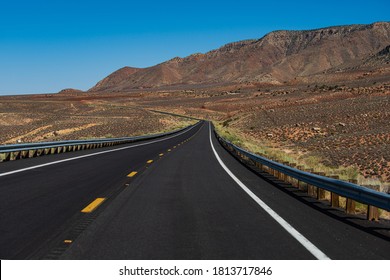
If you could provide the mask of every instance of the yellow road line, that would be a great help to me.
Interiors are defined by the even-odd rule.
[[[95,200],[83,209],[80,211],[84,213],[89,213],[95,210],[106,198],[96,198]]]
[[[72,240],[65,240],[62,242],[67,243],[69,243],[67,244],[72,243]]]
[[[147,164],[151,164],[153,161],[154,160],[149,160],[148,159]]]
[[[159,155],[160,157],[164,155],[165,154],[161,153]]]
[[[172,150],[170,149],[166,150],[169,152]]]
[[[134,171],[130,173],[126,176],[129,177],[133,177],[139,172]]]

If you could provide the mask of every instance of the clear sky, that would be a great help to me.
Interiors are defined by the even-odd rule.
[[[229,0],[219,1],[207,0],[155,1],[141,0],[137,1],[103,0],[0,0],[0,94],[39,93],[55,92],[68,87],[86,90],[112,72],[124,66],[143,67],[151,66],[177,56],[183,57],[198,52],[206,52],[230,42],[246,39],[259,38],[274,30],[292,30],[311,29],[335,25],[356,24],[364,24],[380,21],[390,21],[389,4],[388,0],[352,1],[348,0],[306,1],[271,1]]]

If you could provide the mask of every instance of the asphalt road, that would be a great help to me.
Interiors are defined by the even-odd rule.
[[[0,194],[1,212],[0,259],[23,259],[27,258],[60,259],[328,259],[390,259],[390,244],[389,225],[385,223],[369,222],[358,216],[349,216],[336,209],[329,208],[325,203],[316,201],[291,186],[278,184],[267,174],[258,174],[247,168],[229,154],[218,142],[211,131],[208,123],[202,123],[190,130],[176,136],[119,147],[78,152],[10,162],[0,164]],[[57,163],[15,173],[10,172],[67,158],[72,158],[91,154],[95,155]],[[108,153],[95,154],[107,150],[116,150]],[[89,206],[91,212],[82,213]]]

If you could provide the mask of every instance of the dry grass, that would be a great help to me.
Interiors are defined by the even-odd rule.
[[[291,148],[289,149],[285,149],[269,141],[256,139],[240,132],[239,130],[232,128],[225,128],[222,123],[215,123],[214,124],[218,133],[223,137],[233,143],[247,150],[275,161],[292,163],[298,166],[303,166],[304,169],[313,169],[314,172],[324,172],[328,176],[338,175],[341,180],[347,181],[353,179],[358,180],[358,184],[369,186],[380,185],[382,190],[390,185],[375,178],[367,179],[360,175],[357,166],[328,166],[323,163],[323,159],[312,155],[309,153],[302,153]]]

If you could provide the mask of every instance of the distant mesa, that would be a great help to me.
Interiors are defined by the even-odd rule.
[[[84,91],[76,89],[71,88],[68,88],[64,89],[60,91],[59,90],[59,94],[69,94],[76,93],[80,93],[84,92]]]
[[[135,89],[156,88],[170,86],[230,84],[231,83],[254,83],[281,84],[294,81],[294,79],[308,80],[314,75],[321,75],[325,73],[348,71],[362,67],[383,67],[383,62],[387,62],[390,42],[390,22],[379,22],[371,24],[339,26],[303,31],[274,31],[259,39],[241,41],[227,44],[218,49],[203,54],[197,53],[184,58],[176,57],[170,60],[148,68],[137,68],[125,67],[116,71],[97,83],[90,91],[98,92],[103,91],[125,91]]]

